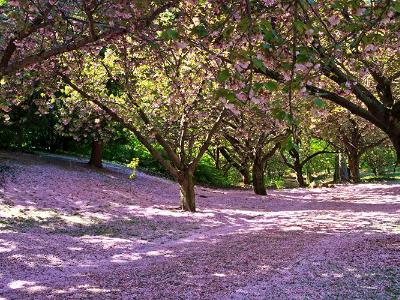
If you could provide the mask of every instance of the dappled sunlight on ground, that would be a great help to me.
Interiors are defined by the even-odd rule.
[[[270,299],[393,298],[400,297],[400,186],[379,184],[344,185],[333,188],[280,190],[270,192],[268,196],[258,196],[249,191],[197,188],[199,212],[194,214],[178,211],[178,187],[172,182],[140,173],[136,180],[127,180],[128,170],[111,164],[101,171],[92,170],[79,161],[0,152],[0,164],[9,166],[0,186],[0,296],[6,299],[64,299],[68,298],[119,299]]]

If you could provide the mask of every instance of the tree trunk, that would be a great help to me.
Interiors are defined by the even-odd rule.
[[[220,156],[220,151],[218,147],[216,150],[215,165],[216,169],[220,170],[221,169]]]
[[[340,153],[336,156],[335,167],[335,172],[334,179],[335,177],[335,182],[345,182],[349,180],[349,174],[346,162],[342,153]]]
[[[250,185],[251,183],[250,177],[250,173],[248,168],[242,168],[240,171],[241,176],[242,174],[242,181],[243,185]]]
[[[389,136],[392,143],[395,149],[397,157],[397,165],[400,165],[400,133],[396,135],[394,134]]]
[[[343,154],[339,154],[340,160],[340,175],[341,181],[348,181],[349,179],[349,173],[348,168],[346,162],[346,161]]]
[[[339,182],[341,181],[340,174],[340,161],[339,154],[336,154],[335,157],[335,165],[334,178],[334,182]]]
[[[295,172],[296,170],[296,175],[299,186],[300,187],[307,187],[307,185],[304,179],[302,167],[300,166],[294,166],[296,167]]]
[[[350,170],[351,178],[354,183],[359,183],[360,181],[360,177],[359,162],[360,158],[358,154],[357,156],[357,153],[349,153],[348,157],[349,161],[349,166]]]
[[[182,172],[182,173],[178,182],[180,186],[180,194],[181,206],[182,210],[186,211],[195,212],[196,210],[195,198],[194,179],[193,172],[186,170],[188,171]]]
[[[253,188],[254,192],[258,195],[266,195],[265,181],[264,178],[264,169],[262,165],[260,165],[260,163],[255,162],[253,165],[252,176],[253,174]]]
[[[91,155],[89,163],[89,165],[94,167],[101,168],[102,166],[102,159],[103,145],[102,141],[98,141],[94,140],[92,143]]]
[[[310,169],[308,167],[306,168],[307,182],[309,184],[311,184],[313,180],[313,176],[311,175],[313,175]]]

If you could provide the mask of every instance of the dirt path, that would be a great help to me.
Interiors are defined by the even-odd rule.
[[[373,184],[309,190],[301,189],[274,191],[265,197],[256,196],[249,191],[220,190],[197,188],[199,212],[193,215],[174,210],[179,200],[175,183],[140,173],[134,181],[127,179],[128,169],[108,164],[105,171],[97,171],[88,168],[79,160],[46,156],[42,157],[25,154],[0,152],[0,165],[7,170],[0,199],[0,299],[397,299],[400,295],[400,185]]]

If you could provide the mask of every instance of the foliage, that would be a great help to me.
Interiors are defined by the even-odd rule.
[[[373,172],[375,176],[379,175],[383,175],[389,170],[392,172],[396,165],[396,158],[395,153],[392,148],[383,146],[377,147],[371,149],[364,154],[363,158],[364,162],[363,165]]]
[[[129,179],[134,179],[136,176],[136,171],[139,164],[139,159],[137,158],[133,158],[129,164],[127,164],[127,168],[128,166],[132,171],[131,176],[130,174]]]

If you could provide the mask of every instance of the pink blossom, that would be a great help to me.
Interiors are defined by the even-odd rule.
[[[358,8],[356,11],[356,15],[359,16],[363,16],[365,14],[366,10],[365,8]]]
[[[329,22],[331,26],[337,26],[340,22],[340,18],[336,15],[332,15],[332,16],[328,18],[328,22]]]
[[[364,51],[367,52],[374,52],[378,49],[377,48],[376,46],[372,44],[368,44],[365,48]]]
[[[337,294],[347,299],[395,299],[400,271],[398,262],[400,194],[400,185],[389,184],[338,185],[332,188],[273,190],[266,196],[256,196],[249,190],[224,190],[202,187],[197,188],[200,212],[195,214],[186,213],[175,209],[179,193],[174,182],[140,173],[134,181],[128,179],[130,172],[124,167],[107,163],[101,172],[90,170],[79,159],[48,155],[43,158],[21,153],[0,152],[0,162],[12,168],[12,173],[2,177],[0,205],[0,236],[1,296],[7,299],[82,299],[86,298],[107,299],[275,299],[334,298]]]
[[[236,94],[237,99],[244,102],[245,101],[247,100],[247,95],[245,93],[241,92],[241,93]]]

